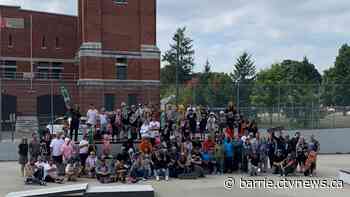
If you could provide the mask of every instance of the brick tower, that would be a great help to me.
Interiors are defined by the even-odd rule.
[[[80,44],[80,48],[78,52],[79,64],[79,79],[78,83],[80,104],[82,109],[86,110],[89,104],[91,103],[98,107],[105,107],[109,109],[119,107],[121,102],[125,102],[130,104],[147,103],[158,104],[160,97],[160,52],[156,45],[156,0],[78,0],[79,17],[78,34]]]

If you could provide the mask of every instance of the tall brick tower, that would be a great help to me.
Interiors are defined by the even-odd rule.
[[[130,104],[147,103],[158,104],[160,97],[160,52],[156,45],[156,0],[78,0],[79,16],[79,34],[80,48],[78,53],[79,61],[79,79],[78,84],[80,101],[82,109],[86,110],[89,104],[91,103],[98,107],[106,107],[111,109],[119,106],[122,101]]]

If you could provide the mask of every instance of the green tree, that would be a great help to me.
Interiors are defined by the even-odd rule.
[[[194,65],[194,54],[195,52],[193,48],[193,41],[190,37],[186,36],[186,28],[184,27],[182,28],[178,28],[172,39],[172,43],[170,45],[170,49],[167,50],[162,57],[162,62],[163,60],[168,67],[173,67],[168,69],[172,71],[175,70],[176,72],[176,67],[178,67],[178,81],[181,85],[183,82],[191,79],[191,77]],[[175,83],[176,76],[173,78],[169,78],[172,80],[168,81],[163,80],[164,82],[169,83]],[[172,72],[171,74],[173,75],[176,73]]]
[[[242,82],[252,80],[255,78],[256,72],[256,68],[252,59],[252,56],[246,52],[244,52],[240,57],[236,59],[236,63],[234,65],[233,72],[231,75],[232,78],[234,82],[240,81]]]
[[[350,46],[347,44],[343,44],[339,50],[338,55],[336,59],[334,67],[330,68],[330,69],[325,71],[324,78],[323,88],[325,88],[322,101],[327,105],[333,105],[342,106],[343,110],[343,115],[346,115],[347,108],[350,104]]]
[[[285,60],[281,63],[272,65],[271,68],[260,71],[257,75],[253,92],[250,97],[252,103],[260,107],[264,107],[270,115],[270,120],[272,123],[272,114],[275,113],[273,110],[277,105],[280,110],[276,113],[282,113],[289,119],[289,122],[295,123],[294,126],[299,127],[304,127],[313,126],[319,122],[320,115],[319,113],[320,101],[320,86],[322,79],[320,74],[314,65],[305,57],[302,62],[291,60]]]
[[[204,67],[204,72],[202,73],[209,74],[211,71],[211,65],[208,59],[207,59],[205,64]]]
[[[252,56],[246,52],[243,53],[243,54],[236,59],[236,62],[233,67],[233,72],[231,73],[231,77],[235,85],[236,93],[235,97],[236,97],[237,101],[236,105],[240,107],[239,108],[243,107],[247,107],[250,105],[250,101],[249,97],[251,93],[253,83],[255,79],[256,75],[256,68],[252,59]],[[242,112],[246,115],[249,116],[249,114]]]

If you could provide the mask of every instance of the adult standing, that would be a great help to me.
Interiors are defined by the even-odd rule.
[[[87,116],[87,123],[91,125],[94,129],[95,128],[97,123],[98,111],[93,104],[90,104],[90,106],[86,116]]]
[[[89,144],[87,139],[88,139],[86,135],[84,135],[82,140],[80,141],[79,146],[79,154],[80,160],[82,167],[82,172],[84,173],[85,171],[86,161],[88,157],[89,153]]]
[[[29,144],[29,149],[30,159],[34,159],[32,160],[37,161],[38,156],[40,156],[40,143],[38,139],[38,137],[36,133],[33,133],[32,135],[32,139],[30,143]]]
[[[26,163],[27,165],[28,159],[28,142],[26,138],[23,138],[21,142],[18,146],[19,161],[22,178],[24,175],[24,170]]]
[[[70,132],[70,138],[73,139],[73,133],[74,135],[74,141],[78,141],[78,134],[80,121],[81,115],[80,110],[78,106],[75,107],[77,108],[71,108],[70,113],[71,111],[71,115]]]
[[[64,141],[61,137],[59,132],[51,142],[50,147],[52,155],[52,158],[55,164],[60,165],[58,164],[62,164],[62,160],[63,161],[61,148],[64,143]]]

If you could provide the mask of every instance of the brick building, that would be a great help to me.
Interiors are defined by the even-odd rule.
[[[22,116],[37,117],[44,122],[52,113],[56,116],[62,115],[65,111],[64,101],[59,88],[63,86],[68,89],[74,104],[79,104],[82,112],[86,111],[90,102],[98,107],[115,108],[122,102],[133,104],[150,102],[154,104],[159,104],[160,52],[156,45],[156,0],[78,0],[78,16],[73,16],[20,9],[22,8],[14,6],[0,6],[1,25],[0,38],[0,68],[2,97],[2,120],[10,120],[10,114],[15,113],[17,117]]]

